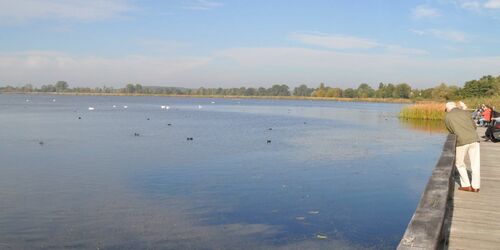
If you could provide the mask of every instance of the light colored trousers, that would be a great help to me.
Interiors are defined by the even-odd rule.
[[[472,188],[476,189],[480,188],[480,146],[478,142],[467,144],[462,146],[456,147],[456,160],[455,164],[460,175],[461,187],[467,187],[471,186],[468,175],[465,162],[465,157],[468,152],[471,165],[472,177]]]

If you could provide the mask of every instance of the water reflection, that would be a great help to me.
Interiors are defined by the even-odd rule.
[[[84,97],[58,96],[55,103],[50,96],[33,96],[27,105],[24,96],[0,95],[0,123],[5,133],[0,133],[0,201],[0,248],[25,249],[99,248],[122,249],[342,249],[362,248],[393,249],[401,237],[439,154],[444,137],[440,135],[415,133],[400,124],[394,114],[399,110],[399,105],[297,101],[239,100],[184,99],[151,97]],[[117,109],[112,107],[128,105],[128,109]],[[161,109],[160,105],[170,105],[170,110]],[[186,137],[193,137],[194,141],[186,141]]]
[[[439,134],[448,133],[445,126],[444,121],[439,120],[435,120],[413,119],[399,119],[400,123],[405,127],[414,130],[419,131],[426,132],[430,134]]]

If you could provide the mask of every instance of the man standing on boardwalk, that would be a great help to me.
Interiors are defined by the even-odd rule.
[[[456,160],[455,164],[460,175],[461,187],[458,189],[464,191],[479,192],[480,188],[480,151],[479,138],[476,132],[476,126],[470,115],[467,111],[458,108],[454,102],[448,102],[446,105],[445,125],[449,132],[456,135],[457,139],[456,146]],[[472,176],[472,180],[470,183],[466,167],[465,158],[468,153],[471,164]]]

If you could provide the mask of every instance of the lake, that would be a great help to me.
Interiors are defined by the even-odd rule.
[[[439,156],[446,134],[408,126],[396,117],[402,104],[358,103],[300,100],[208,99],[200,98],[84,96],[0,94],[0,249],[313,249],[394,249],[404,232]]]

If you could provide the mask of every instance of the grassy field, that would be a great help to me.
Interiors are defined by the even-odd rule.
[[[399,117],[405,119],[412,119],[435,120],[444,120],[444,116],[445,102],[438,102],[429,101],[425,102],[419,102],[412,105],[408,105],[403,107],[399,114]],[[476,109],[478,107],[482,104],[485,104],[494,107],[497,112],[500,107],[500,96],[494,96],[496,97],[480,98],[468,98],[463,100],[470,110]]]

